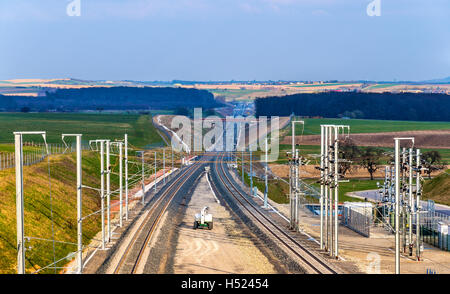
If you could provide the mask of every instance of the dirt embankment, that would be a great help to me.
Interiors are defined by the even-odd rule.
[[[412,131],[392,132],[370,133],[364,133],[350,134],[350,137],[356,145],[361,146],[390,147],[394,147],[394,137],[415,137],[415,147],[420,148],[431,148],[450,149],[450,130],[427,130],[425,131]],[[320,135],[307,135],[296,138],[296,142],[303,145],[320,145]],[[281,143],[284,144],[291,144],[292,136],[286,136]]]

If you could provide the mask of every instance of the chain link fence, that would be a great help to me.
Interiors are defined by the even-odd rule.
[[[372,209],[370,208],[357,209],[350,207],[344,205],[342,209],[343,212],[341,220],[341,223],[354,231],[366,237],[370,238],[370,229],[372,222]]]
[[[420,228],[420,232],[421,240],[426,243],[439,248],[443,250],[450,251],[450,239],[448,235],[448,227],[450,224],[450,216],[439,212],[436,212],[434,208],[434,202],[428,200],[426,211],[425,213],[421,214]]]

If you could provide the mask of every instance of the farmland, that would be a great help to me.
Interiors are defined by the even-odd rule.
[[[163,141],[152,124],[151,117],[147,115],[131,114],[94,114],[64,113],[0,113],[0,143],[14,143],[13,131],[47,131],[47,142],[52,143],[62,143],[61,138],[61,133],[79,133],[83,134],[83,141],[103,138],[104,139],[116,139],[123,138],[123,134],[128,133],[130,143],[138,147],[144,147],[148,145],[162,145]],[[31,136],[24,139],[30,141],[41,142],[43,138]]]
[[[372,133],[393,132],[406,131],[429,130],[450,130],[450,122],[436,122],[414,121],[402,121],[380,120],[352,119],[340,119],[326,118],[320,119],[304,118],[305,126],[303,135],[316,135],[320,134],[320,124],[342,124],[349,125],[352,133]],[[301,135],[303,130],[299,127],[296,130],[296,135]],[[288,135],[291,135],[291,130],[289,129]]]

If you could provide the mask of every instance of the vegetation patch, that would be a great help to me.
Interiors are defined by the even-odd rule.
[[[423,187],[423,200],[429,200],[427,199],[433,200],[437,203],[445,204],[446,205],[450,205],[450,169],[432,179],[426,180]]]

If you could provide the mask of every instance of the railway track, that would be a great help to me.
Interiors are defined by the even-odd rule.
[[[325,274],[337,274],[337,272],[324,261],[312,253],[306,248],[282,229],[268,217],[263,213],[250,201],[247,198],[234,184],[225,171],[224,166],[223,156],[218,157],[214,165],[218,178],[225,188],[240,205],[244,209],[262,226],[269,232],[269,234],[275,238],[297,257],[301,260],[303,266],[308,273]]]
[[[191,166],[172,183],[165,190],[155,202],[150,209],[145,218],[141,223],[133,235],[118,263],[114,270],[113,274],[126,273],[135,274],[142,260],[145,249],[148,245],[155,230],[162,216],[174,197],[190,177],[201,165],[197,162]]]

